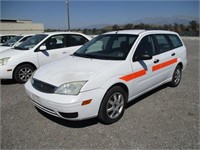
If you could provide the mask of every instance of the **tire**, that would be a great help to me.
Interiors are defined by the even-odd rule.
[[[108,90],[103,99],[99,110],[98,117],[99,121],[102,123],[107,124],[111,124],[118,121],[123,116],[125,108],[126,108],[127,98],[127,94],[124,90],[124,89],[119,86],[115,86]]]
[[[19,66],[15,69],[14,74],[14,79],[19,83],[25,83],[31,76],[35,69],[35,67],[29,64],[23,64]]]
[[[174,74],[173,72],[172,80],[169,84],[170,87],[177,87],[179,84],[181,80],[182,74],[182,69],[180,65],[178,65],[175,69]]]

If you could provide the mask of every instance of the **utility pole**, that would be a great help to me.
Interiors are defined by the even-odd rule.
[[[70,31],[70,20],[69,7],[69,0],[66,0],[67,10],[68,23],[68,31]]]

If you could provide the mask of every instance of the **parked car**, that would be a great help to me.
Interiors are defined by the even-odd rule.
[[[4,51],[5,50],[13,48],[18,45],[20,44],[29,38],[33,36],[34,35],[20,35],[16,36],[10,39],[4,43],[0,46],[0,52]]]
[[[14,79],[18,82],[22,83],[27,81],[34,71],[36,69],[45,64],[68,55],[72,54],[82,45],[91,39],[91,38],[86,35],[80,33],[72,32],[56,32],[52,33],[37,34],[28,39],[22,43],[20,45],[16,46],[12,49],[7,50],[0,53],[0,79]]]
[[[25,85],[26,92],[35,106],[45,112],[57,117],[70,120],[81,120],[89,118],[96,117],[102,122],[106,124],[114,123],[120,119],[124,113],[127,103],[139,96],[163,84],[167,83],[171,86],[174,87],[178,86],[181,80],[182,72],[185,68],[187,63],[186,52],[186,48],[184,44],[177,33],[168,31],[122,30],[123,31],[109,32],[95,38],[83,46],[72,55],[60,60],[46,65],[39,68]]]
[[[17,35],[11,34],[6,34],[2,35],[1,33],[0,38],[0,45],[1,45],[7,41],[8,40],[16,36]]]

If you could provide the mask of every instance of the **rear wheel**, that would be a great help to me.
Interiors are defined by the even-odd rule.
[[[173,87],[177,87],[179,84],[181,80],[182,74],[182,69],[180,65],[178,65],[175,70],[172,77],[172,80],[169,84],[169,86]]]
[[[19,66],[18,66],[15,71],[14,74],[14,78],[17,82],[21,83],[25,83],[27,80],[28,82],[28,80],[31,76],[35,69],[35,67],[29,64],[24,64]]]
[[[105,95],[101,104],[98,116],[99,121],[105,124],[110,124],[116,122],[123,116],[127,101],[127,95],[125,91],[121,87],[117,86],[116,86],[108,90],[108,91]]]

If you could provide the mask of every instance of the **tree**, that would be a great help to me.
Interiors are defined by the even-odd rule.
[[[198,27],[199,27],[198,23],[194,20],[192,20],[189,24],[189,29],[192,31],[197,31]]]
[[[176,23],[174,23],[174,27],[173,27],[175,32],[179,32],[179,25]]]
[[[184,24],[180,24],[179,27],[180,25],[180,32],[186,31],[185,30],[186,28]]]
[[[97,31],[96,28],[93,28],[92,30],[92,34],[96,34]]]
[[[133,24],[126,24],[124,27],[124,29],[133,29]]]
[[[87,34],[88,30],[89,29],[84,29],[83,32],[85,34]]]
[[[118,30],[119,30],[119,26],[116,24],[112,26],[112,30],[115,30],[113,31]]]

